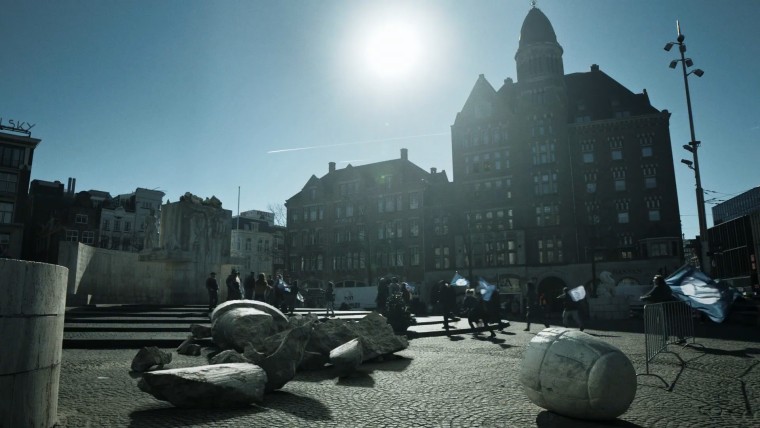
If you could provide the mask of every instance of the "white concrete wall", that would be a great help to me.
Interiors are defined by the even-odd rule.
[[[63,266],[6,259],[0,259],[0,277],[3,281],[3,297],[0,301],[0,335],[3,339],[3,348],[0,360],[0,427],[52,427],[57,421],[57,408],[68,270]]]

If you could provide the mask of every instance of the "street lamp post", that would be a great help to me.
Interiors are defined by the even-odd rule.
[[[685,53],[687,49],[685,42],[685,37],[681,32],[679,23],[677,20],[677,41],[667,43],[664,48],[668,52],[674,45],[678,45],[680,54],[680,58],[670,62],[669,67],[675,69],[679,62],[681,63],[685,89],[688,115],[690,130],[690,142],[682,147],[693,154],[693,161],[681,160],[681,162],[685,164],[694,171],[696,184],[696,195],[699,225],[699,240],[700,244],[699,263],[703,270],[705,270],[704,255],[707,251],[708,242],[706,218],[704,200],[704,192],[702,187],[701,180],[698,157],[698,150],[701,142],[696,140],[694,126],[688,78],[689,74],[694,74],[699,78],[705,73],[700,69],[696,69],[689,71],[688,68],[693,66],[693,62],[691,58],[686,58]]]

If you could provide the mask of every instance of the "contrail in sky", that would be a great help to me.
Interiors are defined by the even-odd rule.
[[[408,136],[390,138],[343,143],[330,144],[315,146],[309,146],[297,148],[293,148],[273,150],[268,151],[267,154],[271,154],[287,152],[306,150],[335,147],[353,145],[376,143],[395,141],[426,137],[450,135],[447,131],[444,133],[438,133]]]

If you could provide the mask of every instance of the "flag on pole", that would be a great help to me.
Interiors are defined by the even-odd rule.
[[[719,323],[724,321],[728,314],[731,305],[739,296],[738,290],[714,280],[702,272],[689,265],[685,265],[665,279],[673,294],[676,299],[690,303],[692,307],[706,314],[712,320]]]
[[[569,290],[569,294],[571,298],[574,302],[577,302],[584,299],[586,296],[586,291],[584,285],[579,286]]]
[[[489,283],[481,277],[479,277],[478,285],[477,288],[483,297],[483,301],[490,301],[494,292],[497,290],[497,286]]]
[[[461,286],[465,287],[469,286],[470,282],[465,278],[462,276],[457,272],[455,272],[455,274],[450,283],[453,286]]]

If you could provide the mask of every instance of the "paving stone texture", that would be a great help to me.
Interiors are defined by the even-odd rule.
[[[262,404],[234,410],[197,410],[177,409],[140,391],[136,379],[129,374],[129,365],[137,350],[104,350],[64,349],[59,398],[59,419],[61,427],[196,427],[247,427],[260,426],[283,427],[571,427],[760,427],[760,336],[753,328],[738,326],[706,326],[706,337],[696,339],[704,348],[670,347],[688,363],[683,368],[675,356],[664,353],[656,357],[649,371],[663,377],[673,387],[667,390],[657,378],[647,376],[639,377],[636,397],[629,410],[614,422],[602,423],[569,419],[537,407],[528,401],[519,382],[520,365],[525,348],[537,331],[523,332],[524,323],[512,322],[512,326],[497,335],[495,341],[468,335],[414,338],[409,348],[384,361],[362,364],[357,373],[347,378],[338,378],[332,369],[300,373],[280,391],[266,394]],[[619,348],[633,361],[638,373],[644,372],[644,337],[638,332],[585,330]],[[204,364],[208,349],[204,349],[204,356],[192,357],[175,354],[169,368]]]

